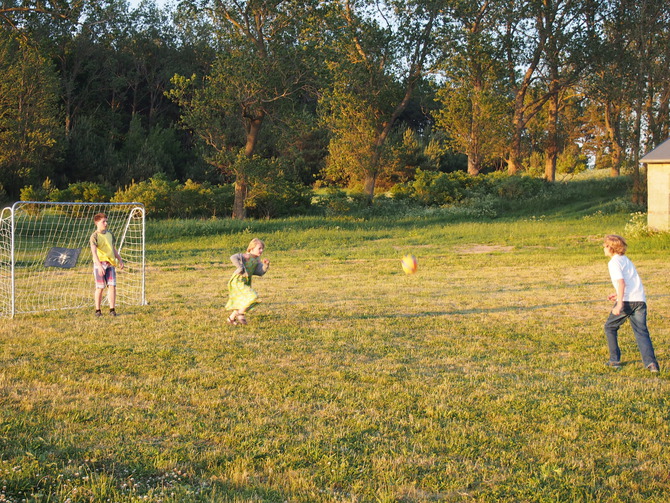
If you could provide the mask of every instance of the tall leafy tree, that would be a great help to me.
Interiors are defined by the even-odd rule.
[[[604,158],[608,158],[607,162],[612,176],[619,176],[626,149],[626,129],[624,121],[627,96],[630,88],[630,78],[633,68],[633,63],[625,28],[628,22],[625,10],[618,0],[611,2],[604,2],[605,14],[598,28],[599,40],[597,49],[594,53],[594,67],[582,84],[589,99],[589,119],[593,148],[597,162],[595,166],[601,166]]]
[[[496,30],[502,19],[502,8],[505,2],[498,0],[459,0],[454,2],[452,11],[453,23],[440,39],[440,50],[442,54],[439,68],[444,77],[444,83],[438,95],[442,108],[435,113],[437,125],[448,133],[453,145],[468,156],[468,174],[477,175],[481,170],[484,163],[496,157],[502,157],[506,136],[507,101],[500,87],[501,73],[499,47],[496,40]]]
[[[10,195],[16,195],[22,185],[38,182],[39,178],[49,175],[52,164],[57,154],[57,144],[59,133],[57,78],[49,60],[40,53],[39,49],[28,42],[5,29],[0,29],[0,182]]]
[[[0,26],[20,31],[24,29],[27,20],[36,15],[49,17],[59,19],[76,18],[85,0],[4,0],[0,6]]]
[[[668,101],[670,97],[667,73],[670,21],[670,8],[667,3],[659,0],[603,0],[602,4],[606,14],[603,18],[600,33],[600,43],[594,68],[584,83],[590,102],[589,126],[593,132],[596,150],[606,152],[612,176],[618,176],[624,166],[632,169],[634,177],[634,200],[642,202],[644,189],[639,171],[639,157],[642,149],[658,144],[668,133]]]
[[[189,128],[211,149],[210,162],[222,169],[231,171],[235,179],[235,198],[233,212],[234,218],[245,218],[245,203],[249,189],[249,167],[253,164],[237,158],[237,152],[241,150],[245,159],[251,159],[259,153],[262,127],[279,112],[284,102],[297,95],[304,88],[304,78],[309,71],[305,65],[310,62],[304,29],[319,2],[309,0],[211,0],[199,11],[206,13],[213,30],[212,38],[216,46],[216,60],[208,76],[200,79],[176,76],[173,80],[175,86],[170,95],[183,109],[182,123]]]
[[[543,33],[544,42],[539,74],[544,90],[541,101],[546,99],[547,103],[545,154],[545,171],[544,178],[549,181],[555,181],[557,159],[564,146],[565,135],[560,130],[560,116],[566,97],[590,65],[597,20],[596,2],[569,0],[542,0],[536,12],[537,29]]]
[[[328,64],[331,71],[332,85],[324,94],[322,102],[322,116],[330,128],[333,136],[330,147],[329,171],[331,177],[354,178],[362,179],[364,192],[372,200],[377,179],[384,167],[383,161],[387,139],[408,105],[421,78],[425,76],[434,48],[436,27],[443,19],[444,2],[436,0],[383,1],[361,0],[334,0],[333,6],[338,14],[334,28],[336,35],[334,57]]]
[[[522,170],[524,133],[528,123],[539,113],[549,98],[549,94],[532,95],[530,91],[536,80],[542,57],[547,42],[548,32],[544,27],[541,12],[541,0],[512,0],[505,6],[503,23],[499,25],[500,33],[499,38],[503,48],[503,56],[507,74],[505,81],[511,100],[511,132],[507,158],[508,172],[512,175]]]

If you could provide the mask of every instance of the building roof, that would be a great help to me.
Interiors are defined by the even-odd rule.
[[[646,163],[670,163],[670,138],[659,145],[653,150],[640,159],[641,162]]]

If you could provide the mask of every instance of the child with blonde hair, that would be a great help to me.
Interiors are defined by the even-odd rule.
[[[251,287],[251,280],[253,275],[263,276],[269,268],[269,260],[260,258],[264,250],[265,245],[259,238],[252,239],[247,248],[247,252],[235,254],[230,257],[231,261],[236,268],[228,283],[229,299],[224,309],[233,310],[227,320],[229,324],[236,325],[240,324],[247,325],[246,313],[258,304],[258,295]]]
[[[647,309],[645,293],[641,280],[633,263],[625,255],[627,248],[627,242],[619,235],[606,235],[603,244],[603,249],[606,256],[611,257],[608,266],[611,280],[615,289],[615,293],[609,295],[608,300],[615,302],[604,327],[609,349],[609,366],[617,369],[621,367],[621,354],[618,342],[618,329],[628,319],[633,330],[645,367],[652,372],[659,372],[659,367],[647,326]]]

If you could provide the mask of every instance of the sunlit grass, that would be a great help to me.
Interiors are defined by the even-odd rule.
[[[256,222],[225,231],[226,221],[208,224],[216,227],[184,238],[167,233],[149,243],[148,307],[123,307],[118,318],[95,319],[89,309],[1,320],[0,338],[0,501],[266,501],[270,502],[579,501],[666,501],[670,497],[669,394],[667,371],[656,377],[643,369],[629,326],[621,330],[624,369],[614,373],[604,366],[607,356],[602,326],[607,315],[610,284],[600,242],[604,233],[624,231],[627,214],[567,219],[539,216],[518,220],[446,224],[438,218],[360,221],[316,219]],[[649,326],[663,371],[668,365],[670,276],[667,272],[668,235],[631,239],[629,253],[643,278],[649,298]],[[266,277],[253,280],[263,302],[249,317],[248,327],[231,327],[225,324],[225,286],[231,271],[228,255],[243,249],[253,236],[264,238],[272,265]],[[398,259],[407,252],[419,257],[419,273],[404,275]]]

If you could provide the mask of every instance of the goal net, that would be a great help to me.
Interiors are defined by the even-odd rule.
[[[20,313],[31,313],[93,306],[94,281],[90,237],[96,228],[92,217],[98,213],[105,213],[108,220],[108,230],[113,234],[116,247],[124,262],[123,270],[117,269],[116,305],[145,305],[145,210],[141,203],[59,203],[22,201],[3,209],[0,215],[0,316],[13,316]]]

